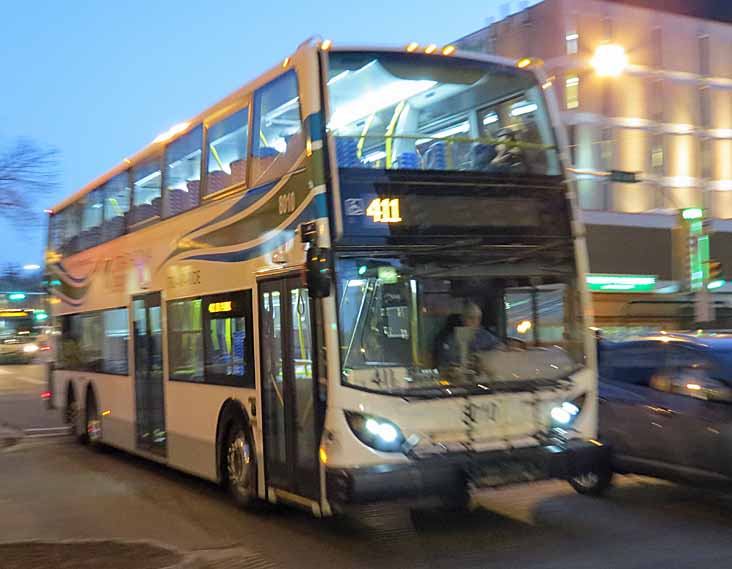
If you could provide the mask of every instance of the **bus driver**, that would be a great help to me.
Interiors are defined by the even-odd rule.
[[[437,358],[439,367],[443,369],[458,367],[464,367],[470,362],[470,356],[478,352],[490,351],[496,349],[500,344],[498,339],[481,325],[483,313],[480,307],[472,302],[468,302],[464,305],[461,315],[461,326],[456,326],[438,346]]]

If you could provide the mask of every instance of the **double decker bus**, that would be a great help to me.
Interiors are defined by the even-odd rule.
[[[47,339],[43,324],[47,317],[46,312],[41,309],[0,307],[0,365],[6,363],[32,363],[41,352],[49,350]]]
[[[326,516],[349,504],[408,497],[434,497],[463,502],[472,488],[540,479],[598,476],[604,450],[596,440],[597,402],[596,365],[583,279],[586,265],[583,235],[563,166],[555,109],[540,76],[509,61],[411,45],[406,49],[337,48],[327,41],[307,41],[284,61],[201,114],[157,137],[151,145],[52,209],[46,276],[61,347],[52,380],[53,400],[84,443],[112,445],[225,485],[239,504],[286,501]]]

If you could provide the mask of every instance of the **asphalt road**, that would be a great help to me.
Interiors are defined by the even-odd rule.
[[[41,398],[41,393],[46,390],[45,367],[41,365],[6,365],[0,367],[0,425],[6,424],[27,431],[32,435],[39,435],[45,432],[54,433],[59,428],[63,426],[58,413],[48,410]]]
[[[482,509],[470,514],[433,509],[412,510],[396,505],[363,508],[334,519],[318,520],[294,508],[266,508],[256,514],[237,510],[216,486],[118,451],[96,452],[77,445],[70,437],[28,438],[0,454],[0,541],[92,538],[96,539],[153,540],[188,551],[207,552],[237,551],[237,560],[205,567],[248,568],[451,568],[641,568],[732,567],[732,497],[645,478],[624,476],[604,500],[579,497],[563,482],[550,482],[481,493],[479,500]]]

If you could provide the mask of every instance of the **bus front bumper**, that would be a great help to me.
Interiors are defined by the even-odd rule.
[[[452,453],[411,460],[409,463],[351,468],[327,468],[327,488],[329,501],[345,504],[360,504],[407,498],[419,498],[449,494],[465,485],[469,479],[478,487],[495,487],[517,483],[550,479],[568,479],[590,472],[596,467],[609,464],[609,448],[588,441],[573,440],[561,445],[552,445],[506,450],[471,453]]]

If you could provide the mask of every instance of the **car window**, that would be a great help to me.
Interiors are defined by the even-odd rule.
[[[654,374],[664,366],[664,347],[654,342],[639,342],[637,343],[629,343],[608,349],[603,355],[603,365],[601,371],[604,379],[641,386],[648,386]]]

